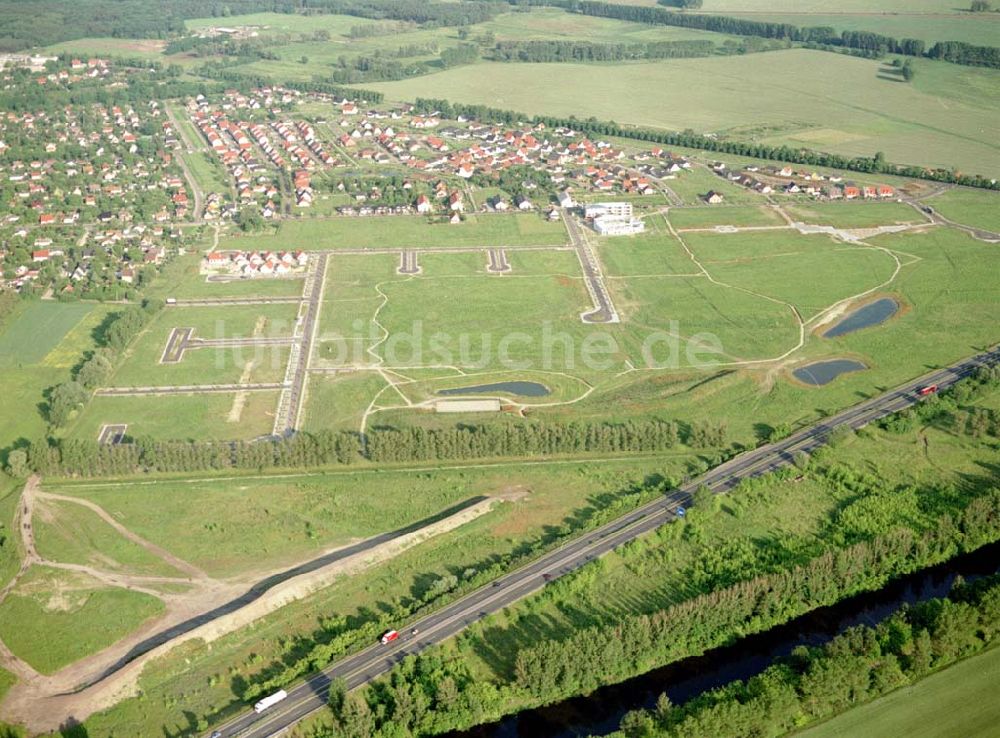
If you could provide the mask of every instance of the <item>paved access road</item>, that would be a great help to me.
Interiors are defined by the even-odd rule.
[[[927,375],[803,429],[781,441],[746,452],[664,496],[578,538],[417,621],[400,625],[400,639],[386,646],[377,644],[337,662],[288,689],[288,698],[260,714],[248,710],[217,729],[226,738],[263,738],[274,736],[325,705],[328,686],[333,678],[344,678],[351,689],[379,677],[404,658],[455,635],[470,624],[533,593],[552,580],[570,572],[618,546],[675,519],[677,507],[689,504],[693,492],[703,485],[722,493],[747,478],[764,474],[791,463],[797,452],[808,452],[823,444],[833,429],[846,426],[855,429],[920,401],[919,388],[935,383],[941,390],[974,372],[980,364],[1000,362],[1000,349],[995,347],[989,351]]]

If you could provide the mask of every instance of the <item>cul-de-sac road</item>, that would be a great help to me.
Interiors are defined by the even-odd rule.
[[[944,389],[972,373],[982,364],[1000,362],[1000,348],[988,351],[931,373],[800,430],[781,441],[746,452],[677,489],[605,525],[575,539],[418,621],[400,624],[401,637],[387,646],[375,645],[335,663],[288,689],[288,698],[260,714],[248,710],[216,729],[226,738],[263,738],[274,736],[325,705],[329,685],[334,678],[343,678],[350,689],[362,685],[387,672],[406,656],[417,653],[462,631],[465,627],[537,591],[548,582],[577,569],[601,555],[674,519],[677,508],[689,504],[692,493],[702,485],[721,494],[745,479],[769,472],[791,463],[796,453],[808,452],[825,443],[832,430],[842,427],[858,428],[921,401],[918,389],[932,384]]]

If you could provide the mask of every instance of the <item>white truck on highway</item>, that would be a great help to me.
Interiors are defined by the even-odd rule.
[[[283,700],[288,696],[286,690],[279,690],[279,691],[260,700],[254,705],[254,709],[255,713],[260,713]]]

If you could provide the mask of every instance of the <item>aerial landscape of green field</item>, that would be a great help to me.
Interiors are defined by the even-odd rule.
[[[69,4],[24,0],[0,8],[0,593],[0,736],[213,738],[490,738],[994,735],[1000,587],[1000,9],[990,0],[852,0],[835,8],[813,0],[549,0],[532,4],[467,0],[82,0]]]

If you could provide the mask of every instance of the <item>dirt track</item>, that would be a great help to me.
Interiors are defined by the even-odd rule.
[[[302,599],[340,578],[384,561],[428,539],[462,525],[488,512],[500,497],[481,498],[448,511],[440,518],[325,551],[322,555],[287,569],[247,575],[224,581],[212,579],[200,569],[129,531],[98,505],[82,499],[42,492],[35,477],[25,486],[18,518],[25,555],[20,573],[0,593],[0,601],[32,564],[40,564],[80,572],[112,585],[156,593],[166,604],[166,614],[148,623],[114,645],[48,676],[39,674],[0,643],[0,663],[20,678],[0,705],[4,718],[26,725],[31,731],[51,731],[70,719],[79,720],[136,693],[138,679],[145,665],[181,644],[195,639],[209,642],[241,628],[296,600]],[[35,552],[31,515],[46,499],[84,505],[124,536],[191,578],[143,577],[99,570],[89,566],[46,561]],[[191,583],[186,592],[156,592],[156,583]]]

